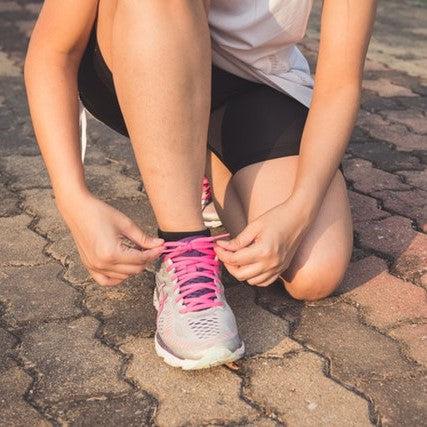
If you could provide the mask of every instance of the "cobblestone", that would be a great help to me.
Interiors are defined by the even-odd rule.
[[[57,278],[63,269],[57,264],[48,264],[39,266],[17,267],[2,269],[6,276],[1,280],[0,295],[0,299],[8,303],[9,308],[6,312],[5,317],[9,324],[16,324],[45,321],[55,319],[75,316],[81,313],[79,309],[75,305],[78,298],[78,293],[69,286],[62,282]],[[60,300],[57,295],[61,295]]]
[[[427,324],[423,323],[424,324],[406,324],[396,328],[390,331],[390,335],[394,337],[400,341],[405,343],[408,348],[408,352],[409,356],[427,368]]]
[[[423,273],[427,264],[427,235],[417,232],[412,228],[410,220],[399,216],[393,216],[377,221],[362,223],[355,223],[355,229],[358,234],[361,245],[366,248],[380,252],[393,258],[393,271],[408,280],[418,280]]]
[[[244,388],[244,395],[252,401],[262,405],[268,413],[272,413],[287,421],[291,425],[317,426],[321,425],[336,426],[350,425],[365,426],[371,426],[368,408],[368,402],[359,396],[347,390],[324,375],[325,363],[322,359],[312,353],[304,352],[299,352],[280,359],[266,359],[261,361],[253,360],[245,363],[244,367],[251,380]],[[330,411],[333,406],[334,412]]]
[[[104,345],[94,336],[99,324],[95,319],[89,317],[85,317],[65,323],[54,323],[42,324],[33,330],[23,335],[21,353],[27,362],[27,366],[35,366],[41,375],[34,387],[33,398],[40,404],[54,403],[63,400],[78,400],[92,396],[127,392],[131,387],[125,382],[120,380],[118,376],[122,362],[118,354]]]
[[[400,347],[398,343],[368,327],[361,326],[356,309],[346,305],[340,304],[328,307],[316,307],[308,308],[303,314],[295,330],[295,338],[321,353],[330,360],[330,369],[332,377],[337,379],[345,384],[350,385],[371,398],[375,403],[380,418],[385,425],[419,425],[426,416],[426,409],[424,403],[424,393],[421,372],[411,363],[401,356]],[[402,405],[396,405],[396,402],[406,402]]]
[[[2,243],[0,246],[0,267],[3,265],[28,265],[46,263],[48,258],[43,255],[43,249],[47,242],[28,228],[31,221],[30,217],[26,215],[19,215],[17,216],[0,218],[0,234],[2,238]]]
[[[346,297],[355,302],[361,307],[368,322],[379,328],[385,329],[403,321],[427,318],[427,306],[426,294],[423,289],[408,282],[403,281],[393,276],[388,273],[387,265],[384,260],[372,256],[358,261],[354,267],[353,276],[353,281],[359,281],[359,287],[356,283],[346,285],[353,288],[352,292],[347,293]]]
[[[376,191],[387,189],[399,190],[410,189],[410,187],[402,182],[399,177],[381,170],[374,168],[370,162],[362,159],[351,159],[344,162],[344,173],[346,178],[353,183],[354,188],[364,193],[372,193]]]
[[[195,425],[212,424],[225,419],[230,423],[245,423],[256,416],[257,412],[250,406],[240,399],[241,379],[233,373],[223,368],[216,368],[205,371],[183,371],[172,368],[165,364],[155,355],[152,339],[140,338],[121,347],[127,353],[134,354],[127,371],[127,375],[137,382],[139,386],[161,400],[156,415],[155,421],[162,426],[179,426],[185,424]]]

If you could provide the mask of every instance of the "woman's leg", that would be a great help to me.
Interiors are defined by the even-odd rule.
[[[161,230],[166,231],[194,231],[203,229],[200,200],[202,179],[205,165],[206,143],[210,104],[210,83],[211,63],[209,30],[203,1],[190,0],[148,1],[127,0],[118,2],[114,18],[111,51],[111,66],[119,101],[131,139],[144,184]]]
[[[317,300],[330,295],[340,283],[348,265],[352,249],[352,223],[346,187],[341,172],[337,172],[327,193],[317,218],[299,248],[288,270],[281,275],[286,281],[285,287],[294,298],[305,300]],[[217,157],[212,154],[210,162],[214,196],[221,219],[233,235],[241,231],[245,223],[253,220],[268,210],[285,201],[291,195],[298,165],[298,156],[293,156],[274,159],[248,166],[240,170],[233,176]]]

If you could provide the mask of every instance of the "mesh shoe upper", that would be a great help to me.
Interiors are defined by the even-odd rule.
[[[215,238],[203,237],[197,238],[184,239],[178,242],[166,243],[165,254],[156,277],[156,296],[158,303],[157,334],[159,343],[169,352],[180,358],[191,359],[197,359],[203,356],[204,351],[212,347],[227,347],[232,353],[242,345],[234,316],[224,297],[224,289],[219,278],[219,263],[215,256],[213,248]]]

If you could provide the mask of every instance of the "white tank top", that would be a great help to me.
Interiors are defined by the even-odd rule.
[[[313,0],[213,0],[210,5],[209,18],[213,52],[213,63],[223,69],[246,79],[262,82],[290,95],[308,107],[311,103],[313,82],[307,61],[295,44],[301,40],[304,36]]]

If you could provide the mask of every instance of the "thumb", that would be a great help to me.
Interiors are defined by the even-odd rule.
[[[222,240],[218,240],[216,243],[221,247],[227,250],[236,251],[251,244],[255,239],[257,235],[257,228],[251,224],[250,224],[239,234],[234,238],[228,241]]]
[[[125,227],[123,231],[124,236],[132,241],[142,248],[147,249],[157,248],[163,244],[164,240],[159,238],[148,235],[139,228],[133,221],[129,220]]]

